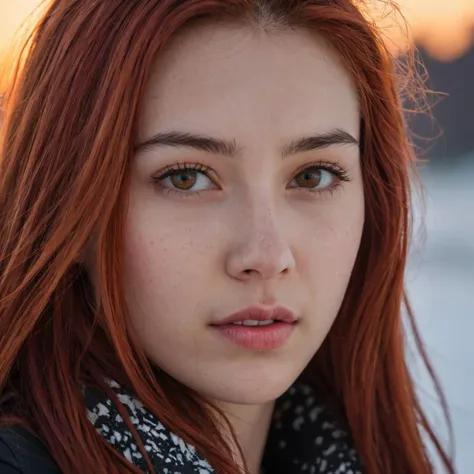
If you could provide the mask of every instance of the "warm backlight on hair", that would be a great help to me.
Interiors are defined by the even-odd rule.
[[[397,0],[402,12],[411,27],[414,38],[427,49],[436,59],[448,61],[460,56],[474,44],[474,0]],[[385,0],[376,0],[371,3],[380,3]]]
[[[474,0],[398,0],[402,13],[408,21],[413,31],[409,38],[414,38],[421,44],[429,50],[432,55],[441,60],[451,60],[463,54],[474,43]],[[21,34],[14,36],[22,24],[40,3],[48,3],[37,0],[0,0],[0,62],[4,77],[10,66]],[[386,34],[393,48],[403,48],[409,40],[402,29],[396,26],[399,21],[396,17],[390,16],[380,21],[386,28]],[[382,18],[388,11],[386,5],[388,0],[370,0],[375,12],[375,18]]]

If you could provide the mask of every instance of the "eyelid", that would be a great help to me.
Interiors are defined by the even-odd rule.
[[[202,193],[206,191],[214,191],[219,189],[219,186],[211,175],[214,174],[211,168],[201,163],[191,163],[187,162],[181,163],[178,162],[172,165],[168,165],[157,173],[151,177],[151,181],[160,187],[160,192],[166,195],[173,194],[180,198],[190,198],[197,197]],[[162,184],[163,181],[173,174],[180,171],[192,171],[201,173],[207,177],[213,184],[213,188],[198,191],[188,190],[181,190],[167,187]]]
[[[168,165],[151,177],[153,180],[162,179],[176,172],[190,170],[200,172],[204,174],[209,177],[213,172],[211,168],[207,166],[200,163],[192,163],[188,162],[180,163],[179,162],[172,165]]]
[[[290,182],[298,175],[307,170],[315,168],[324,170],[332,173],[339,182],[333,185],[322,188],[289,188],[312,194],[317,194],[334,193],[338,188],[342,186],[342,182],[351,182],[352,178],[347,168],[343,166],[336,161],[327,161],[319,160],[304,165],[295,172],[294,176]],[[158,184],[165,179],[174,173],[181,171],[195,171],[203,174],[217,187],[219,187],[212,175],[215,174],[211,168],[201,163],[191,163],[187,162],[181,163],[178,162],[173,165],[168,165],[158,173],[152,176],[152,181]],[[194,197],[198,196],[203,192],[213,190],[209,189],[197,191],[173,189],[161,186],[163,192],[170,193],[175,193],[181,197]]]
[[[348,169],[336,161],[332,162],[328,161],[323,161],[319,160],[314,162],[305,164],[305,165],[298,169],[294,176],[296,176],[309,169],[316,168],[325,170],[332,173],[339,179],[344,182],[348,182],[352,181],[352,177]]]
[[[179,162],[172,165],[168,165],[156,174],[152,176],[153,180],[161,179],[181,170],[191,170],[201,172],[210,178],[213,173],[214,175],[213,169],[200,163],[193,163],[189,162],[179,163]],[[295,175],[299,174],[304,171],[311,168],[317,168],[324,169],[335,174],[339,175],[347,181],[351,180],[351,176],[347,169],[338,162],[336,161],[333,162],[320,160],[315,162],[307,163],[295,171]]]

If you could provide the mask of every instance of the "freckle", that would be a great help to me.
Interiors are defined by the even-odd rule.
[[[151,240],[150,242],[150,246],[154,246],[154,240]]]

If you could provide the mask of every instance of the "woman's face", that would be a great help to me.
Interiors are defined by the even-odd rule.
[[[161,144],[138,146],[132,167],[131,199],[125,231],[126,296],[133,326],[149,358],[171,376],[205,396],[223,402],[250,404],[274,400],[293,383],[323,342],[340,308],[359,248],[364,220],[364,199],[359,157],[359,111],[355,89],[334,52],[320,39],[305,31],[289,31],[272,34],[223,26],[201,26],[179,34],[159,59],[148,83],[140,111],[137,146],[162,133]],[[279,305],[291,311],[298,322],[290,326],[280,322],[276,328],[245,328],[234,325],[229,328],[246,346],[224,336],[226,330],[215,326],[232,313],[252,306],[272,310]],[[233,150],[190,138],[187,134],[211,138]],[[326,134],[326,146],[320,147],[322,139],[307,140],[292,147],[303,138]]]

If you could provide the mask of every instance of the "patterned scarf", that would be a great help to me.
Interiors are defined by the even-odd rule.
[[[262,474],[362,474],[361,463],[348,434],[337,422],[326,407],[317,403],[313,390],[305,385],[294,385],[277,400],[262,463]],[[174,434],[146,409],[138,399],[115,382],[109,381],[110,386],[126,409],[141,439],[157,473],[162,474],[210,474],[215,472],[212,466],[199,454],[195,448]],[[127,459],[145,473],[150,472],[145,461],[129,429],[110,398],[98,390],[85,389],[85,398],[89,419],[99,433]]]

